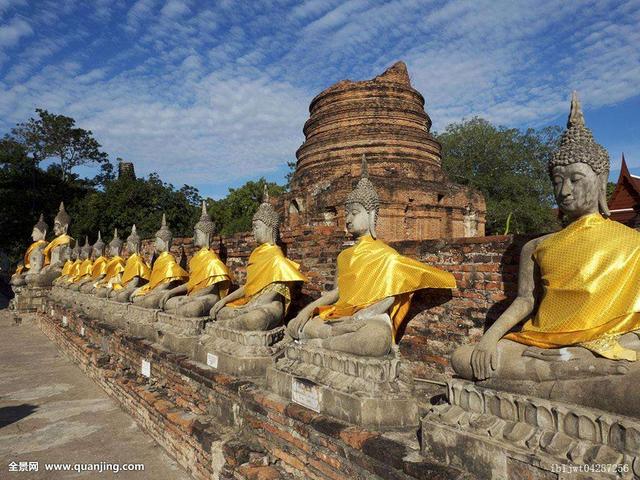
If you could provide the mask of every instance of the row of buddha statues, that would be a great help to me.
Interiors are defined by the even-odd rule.
[[[566,130],[548,168],[558,209],[565,218],[564,229],[530,240],[521,250],[517,297],[475,345],[460,346],[451,356],[452,367],[460,377],[481,381],[494,377],[540,381],[588,376],[625,374],[640,352],[640,233],[610,219],[605,195],[611,161],[605,149],[597,143],[585,123],[578,99],[574,92]],[[211,247],[214,226],[203,204],[201,216],[194,229],[194,242],[199,249],[183,270],[171,252],[172,234],[164,218],[155,238],[156,261],[149,266],[140,253],[140,239],[134,226],[126,242],[128,258],[122,258],[123,244],[116,232],[107,247],[100,238],[93,246],[75,244],[67,234],[70,219],[62,204],[54,223],[55,239],[46,243],[47,226],[41,218],[33,229],[33,243],[25,254],[23,268],[11,279],[14,285],[50,283],[111,299],[190,317],[209,316],[210,320],[241,330],[267,330],[283,325],[297,284],[308,281],[297,263],[287,258],[278,245],[279,215],[266,198],[253,217],[253,234],[257,245],[249,257],[245,284],[233,290],[234,276]],[[356,242],[338,254],[335,287],[299,310],[286,325],[286,333],[293,340],[329,350],[376,358],[389,353],[416,291],[427,288],[456,289],[453,274],[402,255],[376,237],[376,223],[380,202],[363,157],[361,177],[344,202],[346,229]]]

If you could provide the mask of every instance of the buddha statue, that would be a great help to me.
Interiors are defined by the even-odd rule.
[[[127,239],[127,248],[128,256],[124,270],[119,278],[114,279],[110,288],[107,286],[109,298],[120,303],[128,303],[134,291],[146,283],[150,279],[151,270],[143,257],[140,253],[140,246],[141,240],[137,233],[135,223],[132,227],[131,233]]]
[[[95,283],[102,279],[106,273],[106,268],[108,260],[104,255],[106,246],[101,237],[101,233],[99,230],[97,239],[92,248],[91,258],[92,262],[90,274],[78,282],[79,286],[78,290],[84,293],[91,293],[95,287]]]
[[[355,188],[348,196],[345,203],[345,214],[346,230],[357,240],[355,244],[340,253],[337,260],[336,287],[302,309],[287,327],[288,334],[295,339],[325,349],[363,356],[378,357],[386,355],[390,352],[398,329],[409,309],[413,292],[427,288],[456,288],[456,283],[452,274],[403,256],[376,237],[376,223],[379,206],[379,197],[368,175],[366,159],[363,155],[361,176]]]
[[[494,384],[524,380],[532,382],[551,381],[558,396],[572,401],[602,408],[618,408],[627,415],[632,409],[616,407],[616,391],[623,395],[631,382],[616,382],[615,377],[634,369],[636,379],[640,374],[636,363],[640,349],[640,257],[640,233],[608,218],[606,191],[610,162],[606,150],[595,141],[590,130],[586,127],[578,98],[574,91],[566,130],[562,136],[559,148],[550,161],[549,170],[556,201],[566,225],[560,231],[531,240],[523,246],[520,259],[517,298],[484,334],[478,344],[462,346],[453,353],[451,361],[455,372],[461,377],[471,380],[495,379]],[[557,386],[557,382],[580,379],[575,388]],[[607,377],[607,386],[597,385],[587,377]]]
[[[77,274],[73,275],[66,287],[71,290],[78,291],[81,283],[88,278],[91,274],[93,263],[91,259],[92,247],[89,242],[88,235],[85,238],[85,244],[80,248],[79,258],[80,262],[78,268]]]
[[[38,222],[34,226],[31,235],[33,242],[27,249],[24,255],[23,262],[10,279],[10,284],[15,287],[25,286],[27,275],[35,275],[39,274],[44,265],[44,256],[43,251],[47,243],[45,239],[48,228],[41,214]]]
[[[258,246],[251,253],[248,262],[246,283],[235,291],[219,300],[210,311],[210,315],[219,325],[239,330],[266,331],[282,325],[291,300],[291,290],[295,283],[308,281],[306,277],[299,271],[299,265],[285,257],[281,249],[276,243],[278,239],[280,218],[278,214],[270,203],[265,185],[263,201],[254,215],[252,222],[253,235]]]
[[[54,285],[63,286],[69,283],[78,273],[81,262],[80,257],[80,250],[79,243],[75,241],[75,246],[71,250],[70,254],[70,258],[66,261],[64,265],[60,276],[52,282]]]
[[[71,243],[74,240],[67,233],[71,218],[67,213],[64,207],[64,203],[60,202],[59,210],[54,220],[54,234],[57,236],[42,250],[43,260],[43,267],[39,273],[26,281],[37,286],[50,286],[55,279],[60,276],[64,264],[70,255]]]
[[[214,225],[206,210],[206,205],[203,200],[201,216],[194,229],[194,244],[201,249],[191,258],[188,265],[189,273],[189,281],[164,293],[158,306],[167,312],[186,317],[197,317],[206,316],[214,305],[223,297],[227,295],[231,281],[229,270],[211,247],[211,242],[214,231]]]
[[[95,283],[93,292],[99,297],[103,298],[107,297],[114,284],[121,281],[121,275],[125,268],[125,262],[121,255],[123,247],[123,241],[119,238],[117,228],[115,228],[113,238],[108,245],[108,252],[109,259],[106,265],[105,274]]]
[[[158,309],[164,293],[187,281],[189,275],[177,262],[174,256],[170,252],[173,237],[171,232],[167,225],[165,216],[163,213],[161,227],[157,232],[154,246],[157,257],[153,265],[148,282],[134,291],[131,298],[134,304],[148,308]]]

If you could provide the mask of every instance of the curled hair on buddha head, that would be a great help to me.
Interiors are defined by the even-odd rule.
[[[198,221],[195,225],[195,229],[199,230],[206,234],[213,235],[215,231],[215,226],[208,213],[206,207],[206,203],[203,199],[201,207],[201,215]]]
[[[136,225],[134,224],[133,223],[130,235],[127,238],[127,242],[138,244],[139,244],[141,240],[138,234],[137,235]]]
[[[572,95],[570,111],[565,132],[561,136],[559,148],[553,155],[548,165],[549,176],[553,179],[553,171],[555,167],[568,165],[576,163],[586,163],[600,178],[604,179],[599,191],[599,211],[605,216],[611,216],[606,201],[606,183],[610,168],[610,160],[606,149],[596,142],[590,129],[586,127],[584,118],[577,92],[573,91]]]
[[[123,242],[119,237],[117,228],[114,228],[114,233],[113,238],[109,243],[109,247],[112,248],[116,248],[119,252],[123,245]]]
[[[71,220],[71,218],[66,211],[64,205],[65,204],[61,201],[59,206],[59,210],[57,214],[54,219],[54,222],[58,222],[60,225],[64,225],[68,226]]]
[[[348,195],[345,202],[345,206],[356,203],[362,205],[368,213],[373,213],[373,223],[370,227],[370,233],[373,238],[376,239],[375,225],[377,221],[380,203],[378,194],[373,184],[370,180],[368,174],[368,165],[365,154],[362,155],[361,171],[360,178],[356,186]]]
[[[156,232],[155,236],[161,239],[167,243],[167,248],[170,248],[172,239],[172,233],[169,228],[166,221],[166,216],[163,212],[161,224],[161,228]]]
[[[44,220],[44,216],[41,212],[38,222],[34,225],[34,229],[36,229],[42,233],[44,234],[48,231],[48,227]]]
[[[252,218],[253,221],[259,220],[266,224],[270,228],[272,229],[274,242],[278,240],[279,233],[280,217],[278,213],[269,201],[269,197],[267,185],[265,183],[263,191],[263,198],[262,202]]]
[[[101,232],[99,229],[97,239],[93,246],[93,249],[96,250],[103,250],[105,246],[105,244],[101,237]]]

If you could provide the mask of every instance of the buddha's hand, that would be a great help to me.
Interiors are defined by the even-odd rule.
[[[287,331],[290,336],[295,339],[299,339],[302,329],[312,316],[313,310],[303,309],[291,320],[290,320],[287,326]]]
[[[477,380],[482,380],[490,378],[494,373],[497,368],[498,363],[497,352],[497,342],[485,335],[474,349],[471,355],[471,365],[474,376]]]
[[[159,309],[164,310],[167,302],[168,301],[170,297],[170,293],[168,291],[161,294],[158,304],[159,308]]]
[[[211,309],[210,312],[210,316],[215,319],[220,310],[226,305],[226,302],[222,299],[218,301],[217,301]]]

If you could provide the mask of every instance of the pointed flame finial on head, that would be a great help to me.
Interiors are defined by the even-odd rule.
[[[35,228],[41,232],[44,233],[47,231],[48,227],[46,223],[45,221],[44,223],[44,217],[42,213],[41,213],[38,221],[35,225],[34,228]]]
[[[582,126],[585,126],[585,122],[584,117],[578,95],[577,91],[573,90],[572,95],[570,111],[567,123],[567,128]]]
[[[263,187],[263,198],[262,203],[269,203],[270,198],[269,197],[268,187],[266,181]]]
[[[172,237],[172,233],[169,228],[166,221],[166,215],[167,214],[163,213],[162,218],[161,227],[156,233],[156,237],[157,237],[163,240],[168,243],[171,243]]]
[[[161,227],[165,227],[167,226],[166,219],[166,215],[167,214],[163,213],[161,223]]]
[[[207,211],[206,203],[203,199],[201,207],[201,215],[199,220],[196,224],[194,228],[206,234],[214,234],[215,226],[209,215]]]
[[[54,220],[54,222],[56,222],[61,225],[68,225],[69,224],[71,219],[67,212],[66,212],[63,201],[60,202],[59,210]]]
[[[368,165],[366,158],[366,154],[364,153],[362,154],[361,167],[361,178],[369,178]]]

